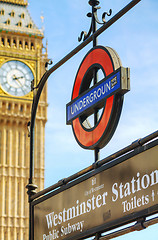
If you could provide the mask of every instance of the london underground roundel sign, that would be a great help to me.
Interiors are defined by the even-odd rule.
[[[130,87],[129,72],[129,68],[124,68],[121,66],[121,62],[116,52],[112,48],[106,47],[98,46],[91,49],[84,58],[78,70],[75,80],[72,93],[72,97],[71,102],[67,104],[66,109],[66,118],[67,124],[71,124],[72,126],[75,137],[80,146],[86,149],[90,149],[101,148],[105,146],[110,140],[113,135],[118,123],[120,116],[122,108],[123,100],[123,95],[128,91]],[[93,126],[89,121],[96,112],[100,116]],[[97,74],[103,76],[100,81],[95,82],[92,86],[92,83],[96,78]]]

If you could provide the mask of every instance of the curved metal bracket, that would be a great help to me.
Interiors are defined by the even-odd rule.
[[[28,127],[30,128],[30,164],[29,181],[28,186],[27,184],[29,199],[30,204],[29,209],[29,240],[33,239],[32,238],[32,230],[31,232],[32,226],[32,222],[31,218],[32,216],[31,199],[31,195],[35,194],[34,189],[35,191],[36,187],[33,183],[34,164],[34,129],[35,125],[36,113],[40,96],[47,80],[50,75],[61,66],[87,45],[92,41],[93,41],[93,38],[98,36],[107,29],[115,22],[119,19],[132,8],[139,2],[142,0],[132,0],[126,7],[119,12],[113,17],[105,24],[99,29],[83,42],[68,54],[52,67],[47,71],[45,72],[36,88],[37,88],[36,94],[34,94],[32,106],[31,115],[31,121]],[[99,1],[93,0],[95,3],[99,3]],[[88,3],[92,2],[92,0]]]
[[[38,104],[41,93],[49,76],[56,70],[66,62],[77,53],[86,46],[92,41],[93,41],[93,37],[97,37],[98,36],[104,31],[107,29],[115,22],[119,19],[132,8],[139,2],[142,0],[133,0],[125,7],[113,17],[105,24],[99,29],[92,35],[79,45],[62,59],[51,68],[47,71],[45,72],[40,81],[37,87],[38,87],[36,94],[34,96],[32,106],[31,114],[30,133],[30,174],[29,183],[32,184],[33,176],[33,168],[34,144],[34,129],[36,114]],[[95,3],[99,4],[99,1],[93,0]],[[88,3],[92,2],[92,0]]]

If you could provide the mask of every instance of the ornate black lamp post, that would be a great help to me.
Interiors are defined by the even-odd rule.
[[[120,18],[132,8],[139,2],[142,0],[133,0],[125,7],[115,15],[109,20],[106,23],[105,17],[111,15],[112,11],[110,8],[109,13],[105,12],[103,13],[102,18],[102,22],[99,21],[97,15],[97,11],[100,7],[98,6],[100,2],[97,0],[89,0],[89,2],[88,2],[92,8],[92,12],[88,13],[87,16],[92,18],[91,19],[91,23],[90,28],[88,32],[82,31],[80,36],[77,40],[81,41],[83,37],[83,42],[79,45],[73,50],[52,67],[44,73],[44,74],[36,87],[32,86],[32,91],[34,91],[34,95],[33,100],[31,114],[31,121],[28,123],[30,140],[30,162],[29,181],[28,185],[25,187],[28,189],[29,203],[30,204],[29,213],[30,218],[29,221],[29,240],[33,240],[33,231],[32,227],[33,223],[31,204],[32,200],[32,196],[36,193],[36,190],[37,186],[33,183],[34,171],[34,140],[35,122],[37,109],[40,97],[41,94],[46,82],[50,75],[67,61],[87,45],[92,41],[93,42],[93,46],[94,48],[97,44],[97,37],[103,32],[107,29]],[[94,124],[96,124],[98,120],[98,111],[97,108],[94,114]],[[98,161],[99,149],[95,148],[95,161]],[[97,71],[94,71],[94,85],[97,81]],[[97,31],[97,23],[102,25]],[[51,63],[51,62],[46,63],[46,65],[52,64]],[[96,239],[100,238],[97,234]]]

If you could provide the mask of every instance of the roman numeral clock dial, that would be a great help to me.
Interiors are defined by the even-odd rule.
[[[6,62],[1,66],[0,71],[0,82],[2,89],[11,95],[16,96],[23,96],[27,94],[31,91],[31,82],[34,78],[33,74],[31,70],[25,63],[16,60],[12,60],[7,62]]]

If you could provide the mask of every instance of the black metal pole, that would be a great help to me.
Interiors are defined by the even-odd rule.
[[[97,10],[95,7],[101,3],[97,0],[90,0],[89,3],[92,7],[92,33],[94,37],[93,38],[93,47],[96,47],[98,42],[97,41],[97,36],[94,36],[94,35],[97,30],[97,25],[95,17],[95,14]],[[98,70],[96,69],[94,69],[93,74],[93,85],[95,85],[98,81]],[[99,160],[99,153],[100,149],[99,148],[95,148],[94,151],[94,156],[95,162]],[[94,125],[96,125],[98,121],[99,115],[97,107],[94,112]]]
[[[35,189],[38,187],[33,184],[34,170],[34,133],[36,114],[38,105],[41,93],[49,76],[56,70],[71,58],[82,49],[86,46],[98,36],[102,33],[107,29],[120,18],[131,9],[138,3],[142,0],[133,0],[127,5],[113,17],[83,42],[63,58],[60,61],[47,71],[45,72],[40,81],[37,87],[37,91],[35,95],[34,96],[31,113],[30,134],[30,163],[29,182],[26,188],[28,188],[29,204],[30,204],[29,209],[29,240],[33,240],[32,221],[32,217],[31,196],[35,194]],[[90,0],[89,2],[91,1],[98,2],[97,0]],[[98,156],[98,154],[96,151],[96,156]]]
[[[97,36],[94,36],[94,34],[97,30],[97,26],[95,18],[95,11],[97,11],[97,9],[95,7],[101,3],[97,0],[89,0],[89,3],[92,7],[92,32],[94,37],[93,38],[93,46],[94,48],[97,44]]]

